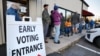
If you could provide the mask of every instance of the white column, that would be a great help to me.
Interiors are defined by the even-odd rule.
[[[37,0],[37,17],[42,17],[42,8],[43,8],[42,4],[42,0]]]
[[[3,14],[3,5],[2,1],[4,0],[0,0],[0,45],[5,43],[5,39],[4,32],[4,26],[3,19],[4,21]]]
[[[36,4],[36,0],[29,0],[29,8],[30,18],[31,16],[33,21],[36,19],[37,15],[37,11]]]

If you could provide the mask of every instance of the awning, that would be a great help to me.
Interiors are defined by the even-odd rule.
[[[94,14],[93,13],[86,10],[82,10],[82,16],[94,16]]]

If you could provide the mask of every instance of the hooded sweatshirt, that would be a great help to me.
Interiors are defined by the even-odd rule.
[[[58,25],[61,24],[61,17],[62,17],[58,11],[57,12],[58,8],[57,6],[54,6],[53,17],[54,21],[54,25]]]

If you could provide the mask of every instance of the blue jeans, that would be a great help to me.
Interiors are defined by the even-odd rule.
[[[85,26],[87,31],[88,29],[89,31],[89,24],[87,24]]]
[[[65,34],[64,29],[65,28],[61,28],[60,31],[60,35],[64,35]]]
[[[82,24],[79,24],[79,29],[78,27],[79,33],[82,33],[82,26],[83,28]]]
[[[66,27],[66,29],[65,29],[67,34],[69,34],[71,31],[71,27]]]
[[[60,25],[55,25],[55,35],[54,42],[58,42],[60,33]]]
[[[90,23],[90,29],[93,29],[94,25],[91,25]]]

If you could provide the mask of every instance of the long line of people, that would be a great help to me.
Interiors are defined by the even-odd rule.
[[[84,18],[79,18],[79,14],[78,16],[77,12],[76,12],[72,15],[73,16],[67,19],[64,18],[63,14],[58,12],[58,8],[60,8],[56,5],[54,5],[54,10],[51,11],[51,15],[49,15],[48,10],[48,4],[45,4],[44,7],[44,9],[42,13],[43,26],[44,30],[43,28],[44,31],[45,43],[48,43],[47,38],[48,37],[50,37],[50,39],[54,39],[54,43],[56,44],[60,44],[60,40],[59,37],[63,35],[64,36],[69,36],[67,37],[74,35],[72,34],[82,33],[82,29],[84,28],[88,30],[89,29],[91,28],[92,29],[94,25],[94,21],[93,20],[89,21],[88,19],[84,20],[82,19]],[[53,37],[52,33],[55,29],[55,33]]]
[[[63,17],[63,13],[59,13],[58,10],[59,7],[56,5],[55,5],[53,10],[51,11],[51,15],[49,15],[48,10],[48,4],[46,4],[42,7],[44,7],[44,9],[42,13],[43,28],[44,32],[44,35],[45,39],[44,37],[45,43],[48,43],[47,38],[48,37],[50,37],[50,39],[54,39],[54,43],[56,44],[60,44],[60,40],[59,37],[63,35],[64,36],[68,36],[69,38],[69,36],[74,34],[75,32],[75,34],[80,33],[81,33],[83,28],[85,28],[87,30],[94,28],[94,26],[95,22],[92,20],[90,20],[90,21],[86,18],[84,21],[83,18],[79,18],[79,16],[76,11],[72,16],[73,17],[71,17],[66,20],[64,16]],[[11,8],[8,9],[6,13],[8,14],[6,15],[15,15],[15,21],[21,21],[20,17],[17,10],[19,9],[19,8],[18,4],[12,4]],[[52,34],[54,28],[55,30],[55,35],[53,36]]]

